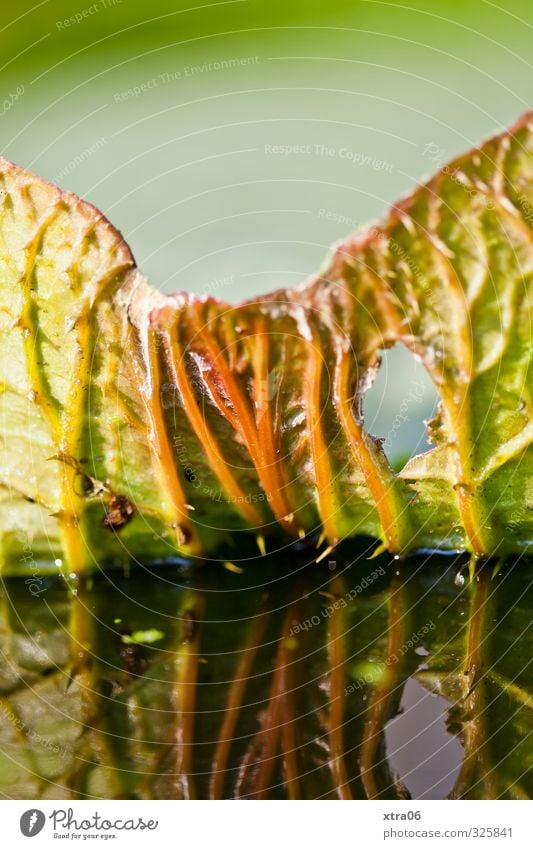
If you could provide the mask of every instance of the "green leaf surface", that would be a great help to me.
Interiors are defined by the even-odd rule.
[[[0,462],[0,555],[3,574],[30,574],[36,568],[81,573],[103,566],[201,556],[233,556],[255,538],[262,552],[266,542],[319,538],[333,547],[346,537],[372,535],[391,551],[406,553],[417,549],[468,550],[479,556],[531,551],[533,537],[532,488],[531,309],[533,166],[533,116],[528,113],[512,128],[455,161],[391,210],[385,222],[338,244],[319,275],[294,289],[285,289],[237,307],[186,294],[163,296],[145,283],[120,235],[93,207],[3,160],[0,166],[0,400],[2,452]],[[411,460],[396,474],[378,441],[365,431],[360,399],[376,373],[380,350],[402,342],[420,357],[439,390],[441,404],[431,427],[432,450]]]

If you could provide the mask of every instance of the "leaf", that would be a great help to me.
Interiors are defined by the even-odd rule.
[[[138,569],[128,578],[115,573],[78,581],[74,594],[60,578],[52,579],[36,598],[18,578],[4,581],[0,611],[0,793],[7,798],[368,798],[399,799],[413,794],[413,765],[404,752],[414,749],[426,797],[531,798],[533,791],[532,752],[532,631],[525,593],[531,585],[531,562],[516,562],[492,580],[489,568],[478,568],[474,579],[459,587],[453,577],[466,560],[415,557],[403,566],[384,556],[369,562],[350,547],[339,553],[336,570],[301,568],[303,561],[264,557],[261,586],[254,565],[239,576],[211,563],[200,570],[165,567],[148,576]],[[448,712],[437,722],[423,705],[403,709],[406,684],[418,680]],[[397,751],[387,745],[388,722],[406,715],[411,725]],[[156,616],[164,635],[154,643],[124,644],[123,634],[151,632]],[[443,747],[444,722],[462,745],[454,764]]]
[[[255,535],[261,552],[266,540],[320,539],[332,546],[355,534],[378,537],[389,550],[404,553],[422,548],[468,550],[479,556],[530,551],[533,537],[532,490],[531,311],[533,168],[533,115],[529,112],[512,128],[450,164],[393,209],[385,223],[340,243],[317,278],[237,307],[183,293],[168,297],[148,287],[120,236],[93,207],[4,161],[1,165],[0,257],[2,458],[0,462],[0,541],[3,573],[28,574],[36,563],[77,573],[108,565],[163,560],[179,555],[235,557]],[[380,443],[364,430],[360,399],[377,371],[380,350],[398,341],[419,355],[440,391],[441,405],[430,430],[436,447],[408,462],[398,475],[391,469]]]

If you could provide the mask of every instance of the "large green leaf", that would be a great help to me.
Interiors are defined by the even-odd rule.
[[[420,793],[413,782],[413,759],[425,797],[530,798],[533,794],[532,627],[524,594],[531,588],[531,563],[515,563],[492,579],[492,569],[482,568],[462,586],[454,578],[466,561],[416,557],[403,567],[385,557],[369,561],[349,548],[339,553],[333,573],[328,566],[303,569],[305,561],[263,558],[260,582],[253,564],[244,574],[230,573],[214,562],[203,569],[136,571],[128,578],[116,572],[79,580],[74,594],[60,577],[45,578],[36,586],[15,578],[4,581],[0,612],[0,794],[10,798],[403,798]],[[419,682],[427,689],[430,705],[406,706],[405,693]],[[391,721],[409,723],[396,747],[388,734]],[[441,718],[436,719],[431,704],[440,704]]]
[[[379,538],[389,550],[405,553],[419,548],[466,549],[477,555],[529,551],[533,540],[531,436],[531,309],[533,169],[533,117],[528,113],[516,126],[454,162],[392,210],[386,222],[337,246],[319,276],[299,286],[236,307],[184,293],[167,297],[148,287],[120,236],[95,209],[5,161],[0,164],[0,333],[2,444],[0,467],[0,539],[3,573],[28,573],[34,568],[62,568],[78,573],[103,565],[240,550],[255,535],[261,551],[267,539],[319,538],[334,546],[345,537],[364,534]],[[375,374],[380,350],[398,341],[417,353],[437,384],[442,401],[430,431],[436,447],[408,462],[398,475],[391,469],[380,443],[364,430],[360,398]]]

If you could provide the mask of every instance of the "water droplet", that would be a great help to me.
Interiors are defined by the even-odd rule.
[[[460,570],[456,575],[454,580],[454,584],[459,587],[460,587],[464,586],[465,582],[465,578],[463,574],[462,574]]]
[[[54,560],[54,565],[57,567],[61,567],[62,565],[62,560],[58,558]]]

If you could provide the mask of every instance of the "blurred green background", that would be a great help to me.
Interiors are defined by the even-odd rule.
[[[313,2],[246,0],[213,3],[124,0],[42,0],[38,2],[3,0],[0,27],[0,78],[1,154],[95,203],[127,237],[141,268],[156,286],[166,291],[185,289],[234,301],[300,281],[319,267],[330,243],[383,214],[388,204],[455,155],[528,109],[533,78],[530,60],[533,20],[532,0],[447,0],[403,3],[372,0]],[[381,374],[365,404],[368,429],[388,439],[395,459],[426,447],[423,420],[434,408],[435,392],[423,370],[406,353],[387,355]],[[398,427],[393,424],[403,401],[419,383],[424,387]]]

